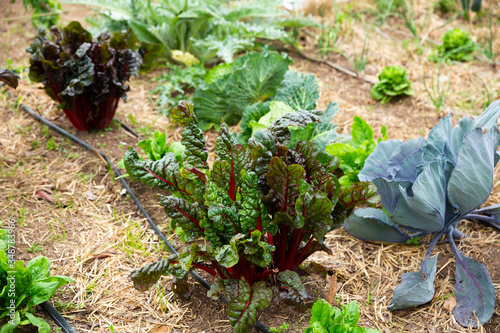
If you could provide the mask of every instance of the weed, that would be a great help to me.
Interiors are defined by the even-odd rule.
[[[413,0],[403,0],[403,17],[405,21],[405,24],[416,39],[420,40],[420,36],[429,23],[433,13],[435,5],[429,5],[423,22],[421,26],[418,26],[416,19],[416,17]]]
[[[494,51],[493,46],[493,42],[492,21],[491,12],[489,15],[489,35],[488,37],[480,38],[476,44],[476,47],[482,55],[486,57],[487,59],[491,64],[494,70],[495,68],[496,70],[496,65],[495,58],[497,54]]]
[[[52,151],[57,149],[58,147],[58,146],[55,142],[53,137],[52,136],[48,142],[47,141],[46,147],[47,149]]]
[[[36,150],[39,146],[40,145],[40,141],[39,140],[36,140],[32,141],[32,149]]]
[[[363,305],[369,306],[374,292],[378,285],[380,281],[378,281],[375,285],[373,289],[369,294],[367,300],[367,302]]]
[[[448,76],[448,82],[447,86],[442,90],[440,86],[441,78],[441,68],[443,63],[441,60],[439,63],[436,84],[433,75],[431,78],[431,89],[429,89],[427,85],[426,80],[425,69],[423,75],[423,81],[424,87],[427,93],[436,109],[436,113],[439,115],[442,108],[444,108],[451,84],[451,80]]]
[[[87,176],[84,171],[80,171],[82,172],[77,173],[77,177],[80,179],[83,184],[86,184],[91,181],[95,178],[95,175],[93,173],[89,173]]]
[[[353,59],[351,60],[354,67],[355,72],[359,74],[365,73],[364,72],[365,68],[367,63],[368,63],[369,52],[368,48],[368,44],[370,37],[370,29],[365,24],[365,36],[363,41],[363,45],[360,53],[358,54],[355,50],[353,54]]]
[[[49,131],[49,127],[47,125],[43,125],[42,128],[42,133],[46,136],[44,137],[50,138],[51,136],[51,135]]]
[[[45,251],[42,246],[35,243],[34,242],[28,250],[27,248],[27,252],[31,253],[38,252],[44,253]]]
[[[268,330],[271,332],[278,333],[282,333],[286,331],[289,327],[289,324],[288,324],[284,322],[280,327],[276,328],[273,327]]]

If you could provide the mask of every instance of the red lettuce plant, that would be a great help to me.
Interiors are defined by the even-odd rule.
[[[320,119],[318,112],[300,111],[284,115],[265,130],[257,132],[249,141],[248,148],[236,143],[223,120],[215,147],[216,159],[210,171],[207,161],[208,152],[191,103],[182,100],[170,115],[173,121],[185,127],[181,141],[185,148],[182,168],[173,153],[167,153],[160,161],[141,161],[134,148],[129,148],[124,158],[124,164],[131,178],[157,188],[170,191],[171,195],[158,195],[160,203],[169,217],[173,228],[179,227],[183,229],[186,241],[191,242],[178,256],[174,255],[136,270],[131,276],[137,290],[145,291],[163,275],[174,275],[173,289],[182,294],[187,294],[187,274],[196,267],[218,278],[208,294],[215,298],[222,293],[228,300],[230,322],[236,332],[247,332],[256,321],[256,312],[267,307],[272,299],[272,289],[268,286],[276,280],[286,296],[299,301],[309,298],[298,275],[299,265],[317,250],[330,251],[323,243],[325,233],[339,226],[358,204],[365,203],[372,205],[378,197],[367,181],[342,190],[335,175],[339,164],[336,158],[316,149],[312,142],[300,142],[292,149],[286,148],[290,138],[289,126],[305,126]],[[203,238],[211,245],[193,242]],[[275,273],[277,280],[268,278]]]
[[[32,81],[43,83],[45,92],[54,100],[60,103],[58,107],[62,109],[70,121],[78,130],[105,129],[110,125],[116,111],[120,98],[126,101],[126,93],[130,87],[124,83],[138,72],[142,59],[137,50],[137,39],[131,30],[113,34],[103,33],[93,40],[92,35],[83,28],[77,21],[71,23],[61,31],[54,26],[51,30],[54,40],[50,41],[46,36],[46,31],[43,27],[39,29],[34,41],[26,50],[31,54],[29,76]]]

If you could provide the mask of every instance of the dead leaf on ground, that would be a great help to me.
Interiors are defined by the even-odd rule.
[[[448,311],[451,312],[456,305],[456,298],[453,296],[449,296],[445,301],[443,305],[443,308]]]

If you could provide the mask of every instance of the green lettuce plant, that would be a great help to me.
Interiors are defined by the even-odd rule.
[[[48,323],[43,319],[34,315],[35,311],[35,306],[49,300],[56,290],[67,283],[74,283],[70,278],[63,276],[50,276],[50,262],[46,257],[40,256],[29,261],[26,265],[21,261],[16,261],[9,257],[7,253],[12,254],[16,253],[11,249],[13,243],[9,235],[9,230],[4,229],[0,229],[0,320],[7,320],[1,329],[1,333],[11,333],[17,331],[21,326],[32,325],[38,327],[38,332],[43,333],[50,333],[51,329]]]
[[[378,77],[379,81],[372,87],[371,92],[371,96],[376,100],[381,100],[381,103],[388,103],[393,97],[401,95],[406,95],[410,96],[415,93],[411,87],[411,83],[408,78],[406,69],[400,66],[386,66]]]
[[[125,166],[131,178],[162,190],[170,191],[170,195],[158,195],[159,201],[170,218],[172,230],[180,226],[188,243],[178,256],[174,255],[136,270],[131,275],[135,288],[144,291],[153,285],[163,275],[173,275],[172,289],[183,296],[188,294],[187,276],[191,270],[200,269],[217,278],[207,295],[214,298],[224,295],[228,301],[229,320],[234,332],[246,332],[255,324],[257,312],[267,308],[272,298],[271,285],[276,284],[285,297],[295,300],[307,300],[309,296],[299,278],[300,264],[313,253],[321,250],[330,252],[323,242],[326,233],[340,225],[346,216],[350,215],[356,205],[363,204],[373,206],[378,199],[369,182],[361,182],[342,190],[334,174],[338,166],[337,159],[316,149],[312,142],[301,142],[292,148],[286,148],[290,138],[289,126],[305,126],[320,119],[318,112],[300,111],[286,114],[276,120],[266,129],[258,132],[248,141],[248,148],[236,143],[223,120],[220,126],[220,134],[215,145],[216,160],[210,169],[207,162],[208,154],[203,133],[199,128],[192,103],[183,100],[171,113],[172,120],[185,127],[181,142],[185,147],[182,157],[182,168],[171,152],[158,161],[142,161],[134,149],[130,148],[124,156]]]
[[[375,149],[378,143],[387,140],[387,131],[384,125],[381,130],[382,136],[376,142],[373,138],[373,131],[369,124],[361,118],[355,115],[353,122],[351,133],[351,138],[349,142],[337,142],[326,146],[326,152],[338,158],[340,163],[340,168],[343,172],[343,175],[339,179],[341,186],[348,187],[359,181],[358,176],[359,172],[363,169],[365,161],[368,157]],[[344,137],[343,141],[347,141],[349,139]]]
[[[342,305],[341,309],[331,306],[325,299],[319,299],[313,306],[311,312],[311,317],[309,322],[309,326],[303,333],[380,333],[380,331],[373,329],[369,329],[362,327],[358,327],[358,325],[360,314],[359,308],[354,301],[346,305]]]
[[[468,33],[460,29],[451,29],[446,32],[442,39],[443,43],[438,46],[437,53],[430,56],[430,60],[437,62],[442,60],[449,61],[472,61],[474,58],[473,54],[476,48],[476,45],[473,41]]]

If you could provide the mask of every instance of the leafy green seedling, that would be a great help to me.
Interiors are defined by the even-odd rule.
[[[408,78],[406,69],[401,66],[386,66],[378,77],[379,81],[372,87],[371,92],[371,96],[376,100],[381,100],[381,103],[385,103],[389,102],[393,97],[401,95],[406,95],[410,96],[415,93],[411,87],[411,83]]]
[[[381,130],[382,136],[378,141],[374,141],[373,136],[373,131],[369,124],[359,117],[355,115],[353,122],[351,133],[351,139],[349,143],[337,142],[326,146],[326,152],[338,158],[340,163],[340,167],[343,172],[343,176],[339,178],[340,185],[343,187],[348,187],[359,181],[358,176],[359,173],[363,168],[366,158],[372,153],[379,142],[387,140],[387,131],[384,125]]]
[[[354,301],[346,305],[343,305],[341,309],[331,306],[325,299],[319,299],[313,306],[311,312],[311,318],[309,322],[309,326],[303,333],[335,333],[339,332],[346,333],[381,333],[378,330],[360,327],[358,325],[360,314],[359,308]]]
[[[473,53],[476,48],[475,44],[468,33],[460,29],[452,29],[447,31],[443,37],[442,41],[443,41],[442,45],[439,45],[436,53],[430,56],[429,59],[435,62],[440,62],[441,60],[450,61],[472,61],[474,58]]]

